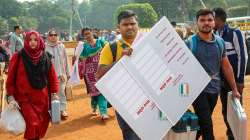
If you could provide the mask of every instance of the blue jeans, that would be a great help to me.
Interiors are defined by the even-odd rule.
[[[120,127],[122,131],[123,139],[124,140],[140,140],[140,139],[137,135],[129,126],[123,119],[119,114],[118,112],[114,112],[116,113],[117,120]]]

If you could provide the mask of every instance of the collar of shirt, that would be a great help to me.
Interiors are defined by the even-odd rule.
[[[199,34],[197,34],[197,38],[200,43],[202,41],[208,43],[212,43],[216,42],[215,35],[213,32],[212,37],[213,35],[213,39],[209,41],[206,41],[200,38]]]
[[[218,30],[217,33],[220,37],[223,37],[224,33],[227,33],[229,28],[229,25],[227,24],[225,24],[222,30]]]
[[[15,31],[15,35],[19,37],[22,37],[22,34],[17,34]]]
[[[124,44],[128,47],[131,47],[131,44],[130,44],[122,38],[118,41],[122,44]]]

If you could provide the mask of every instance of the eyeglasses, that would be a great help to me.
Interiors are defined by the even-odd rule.
[[[53,36],[57,36],[57,34],[50,34],[48,35],[52,37]]]

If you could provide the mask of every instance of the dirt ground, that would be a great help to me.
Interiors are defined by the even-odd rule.
[[[89,98],[86,94],[84,87],[74,87],[73,100],[69,101],[68,106],[68,110],[70,117],[65,121],[58,125],[50,125],[46,135],[45,140],[122,140],[121,133],[119,128],[117,124],[113,109],[108,110],[111,117],[108,121],[105,122],[101,121],[100,116],[92,117],[90,114],[91,111],[90,106],[90,102]],[[225,127],[221,113],[221,104],[219,99],[218,103],[214,112],[213,116],[214,128],[214,132],[217,140],[226,140],[225,131],[226,131]],[[250,75],[246,79],[244,99],[244,107],[248,115],[250,112]],[[13,136],[4,132],[0,132],[0,140],[19,140],[23,139],[23,136]],[[248,130],[248,134],[250,134],[250,121],[248,121]],[[250,119],[250,115],[249,114],[248,119]],[[250,140],[250,136],[247,138]]]

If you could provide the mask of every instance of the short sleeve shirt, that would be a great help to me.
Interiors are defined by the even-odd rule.
[[[204,88],[204,92],[213,93],[218,93],[220,92],[221,80],[220,74],[221,62],[223,57],[226,57],[225,46],[225,45],[223,42],[224,45],[222,49],[220,51],[218,44],[219,46],[218,42],[214,36],[214,39],[211,41],[206,41],[202,40],[198,35],[197,44],[197,49],[194,55],[211,78],[212,79],[205,89]],[[187,44],[190,48],[190,44],[187,40]]]
[[[112,50],[111,52],[110,44],[106,44],[103,49],[100,56],[99,65],[110,65],[113,63],[113,59]],[[131,44],[128,43],[124,41],[118,40],[116,41],[117,45],[116,59],[115,61],[119,60],[122,56],[122,53],[123,49],[122,45],[124,42],[127,47],[131,47]]]

